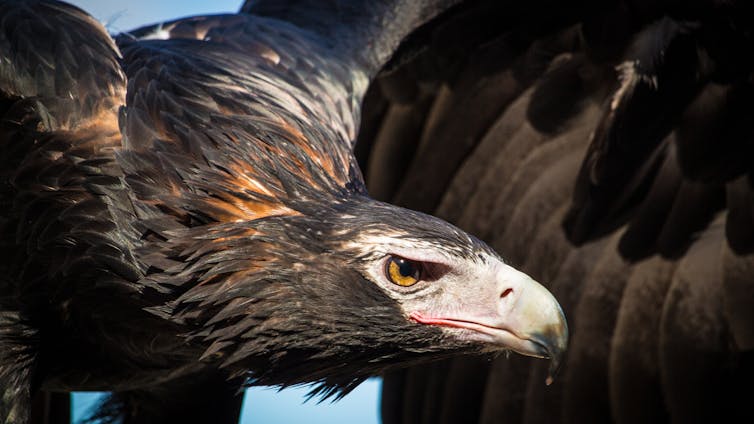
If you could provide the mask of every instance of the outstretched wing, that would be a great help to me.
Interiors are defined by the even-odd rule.
[[[55,2],[4,1],[0,6],[0,201],[0,388],[0,422],[16,422],[32,411],[36,420],[56,420],[55,414],[67,415],[68,395],[40,393],[32,407],[29,399],[31,387],[39,385],[38,376],[46,372],[48,365],[37,356],[40,337],[60,336],[73,317],[66,309],[97,295],[116,296],[135,292],[126,282],[136,280],[142,271],[130,252],[139,238],[127,225],[134,214],[113,155],[121,142],[118,126],[118,107],[125,102],[125,79],[118,62],[120,58],[116,47],[101,25],[78,8]],[[90,331],[79,334],[77,343],[98,339],[99,333],[93,326]],[[60,362],[82,360],[67,356],[65,349],[59,349]],[[101,312],[99,304],[94,303],[94,314]]]
[[[591,7],[559,2],[516,3],[478,2],[463,6],[414,37],[423,47],[404,46],[407,61],[382,73],[367,95],[360,137],[367,187],[374,196],[438,215],[483,238],[515,264],[548,285],[563,306],[572,331],[570,351],[562,373],[552,386],[545,386],[545,367],[526,358],[460,359],[388,375],[383,388],[383,422],[647,422],[713,420],[717,413],[749,416],[740,389],[751,371],[754,342],[751,239],[751,122],[747,117],[751,110],[751,13],[741,2],[708,2],[695,8],[644,2],[617,2]]]

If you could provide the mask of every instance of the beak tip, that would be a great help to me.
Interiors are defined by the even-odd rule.
[[[559,354],[551,356],[549,369],[548,371],[548,375],[545,381],[545,385],[550,386],[553,382],[558,373],[561,365],[561,359]]]
[[[556,331],[548,331],[531,336],[530,339],[538,348],[536,356],[543,358],[547,358],[550,360],[547,378],[545,382],[548,386],[552,384],[559,371],[562,364],[563,357],[567,348],[567,331],[565,327],[561,327]]]
[[[560,332],[556,342],[549,346],[549,352],[550,361],[548,375],[546,381],[546,385],[551,385],[554,381],[554,379],[557,375],[561,367],[563,358],[567,348],[567,341],[568,337],[567,328],[564,324],[564,331]]]
[[[568,328],[564,317],[561,313],[557,324],[548,326],[544,331],[538,334],[533,338],[546,352],[546,357],[550,359],[548,374],[545,382],[548,386],[552,384],[561,367],[568,344]]]

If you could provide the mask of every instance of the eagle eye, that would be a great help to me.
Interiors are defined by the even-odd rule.
[[[386,278],[391,282],[400,286],[407,287],[414,285],[421,280],[423,269],[421,263],[412,261],[407,259],[395,256],[391,256],[386,262],[385,269]]]

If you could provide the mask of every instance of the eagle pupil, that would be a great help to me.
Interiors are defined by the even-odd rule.
[[[397,260],[399,267],[399,271],[402,277],[412,277],[416,274],[416,269],[415,265],[411,262],[404,259],[399,259]]]

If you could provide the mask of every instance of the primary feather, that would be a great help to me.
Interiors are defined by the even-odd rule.
[[[746,1],[627,1],[599,2],[489,1],[467,3],[414,35],[424,50],[406,44],[397,52],[395,64],[370,87],[360,142],[370,147],[367,187],[383,187],[394,171],[406,177],[389,182],[394,189],[381,191],[380,197],[439,216],[476,235],[541,281],[547,281],[570,320],[571,340],[562,378],[547,388],[537,384],[548,370],[524,357],[497,358],[490,364],[466,357],[389,373],[383,384],[383,423],[521,422],[527,423],[752,421],[747,382],[752,376],[753,293],[751,246],[751,124],[738,118],[750,112],[752,8]],[[382,132],[396,127],[406,115],[421,141],[416,151],[399,164],[371,161],[389,146]],[[415,144],[414,135],[396,133],[391,145]],[[404,196],[424,187],[433,187],[423,198]],[[393,87],[412,87],[397,96]]]

